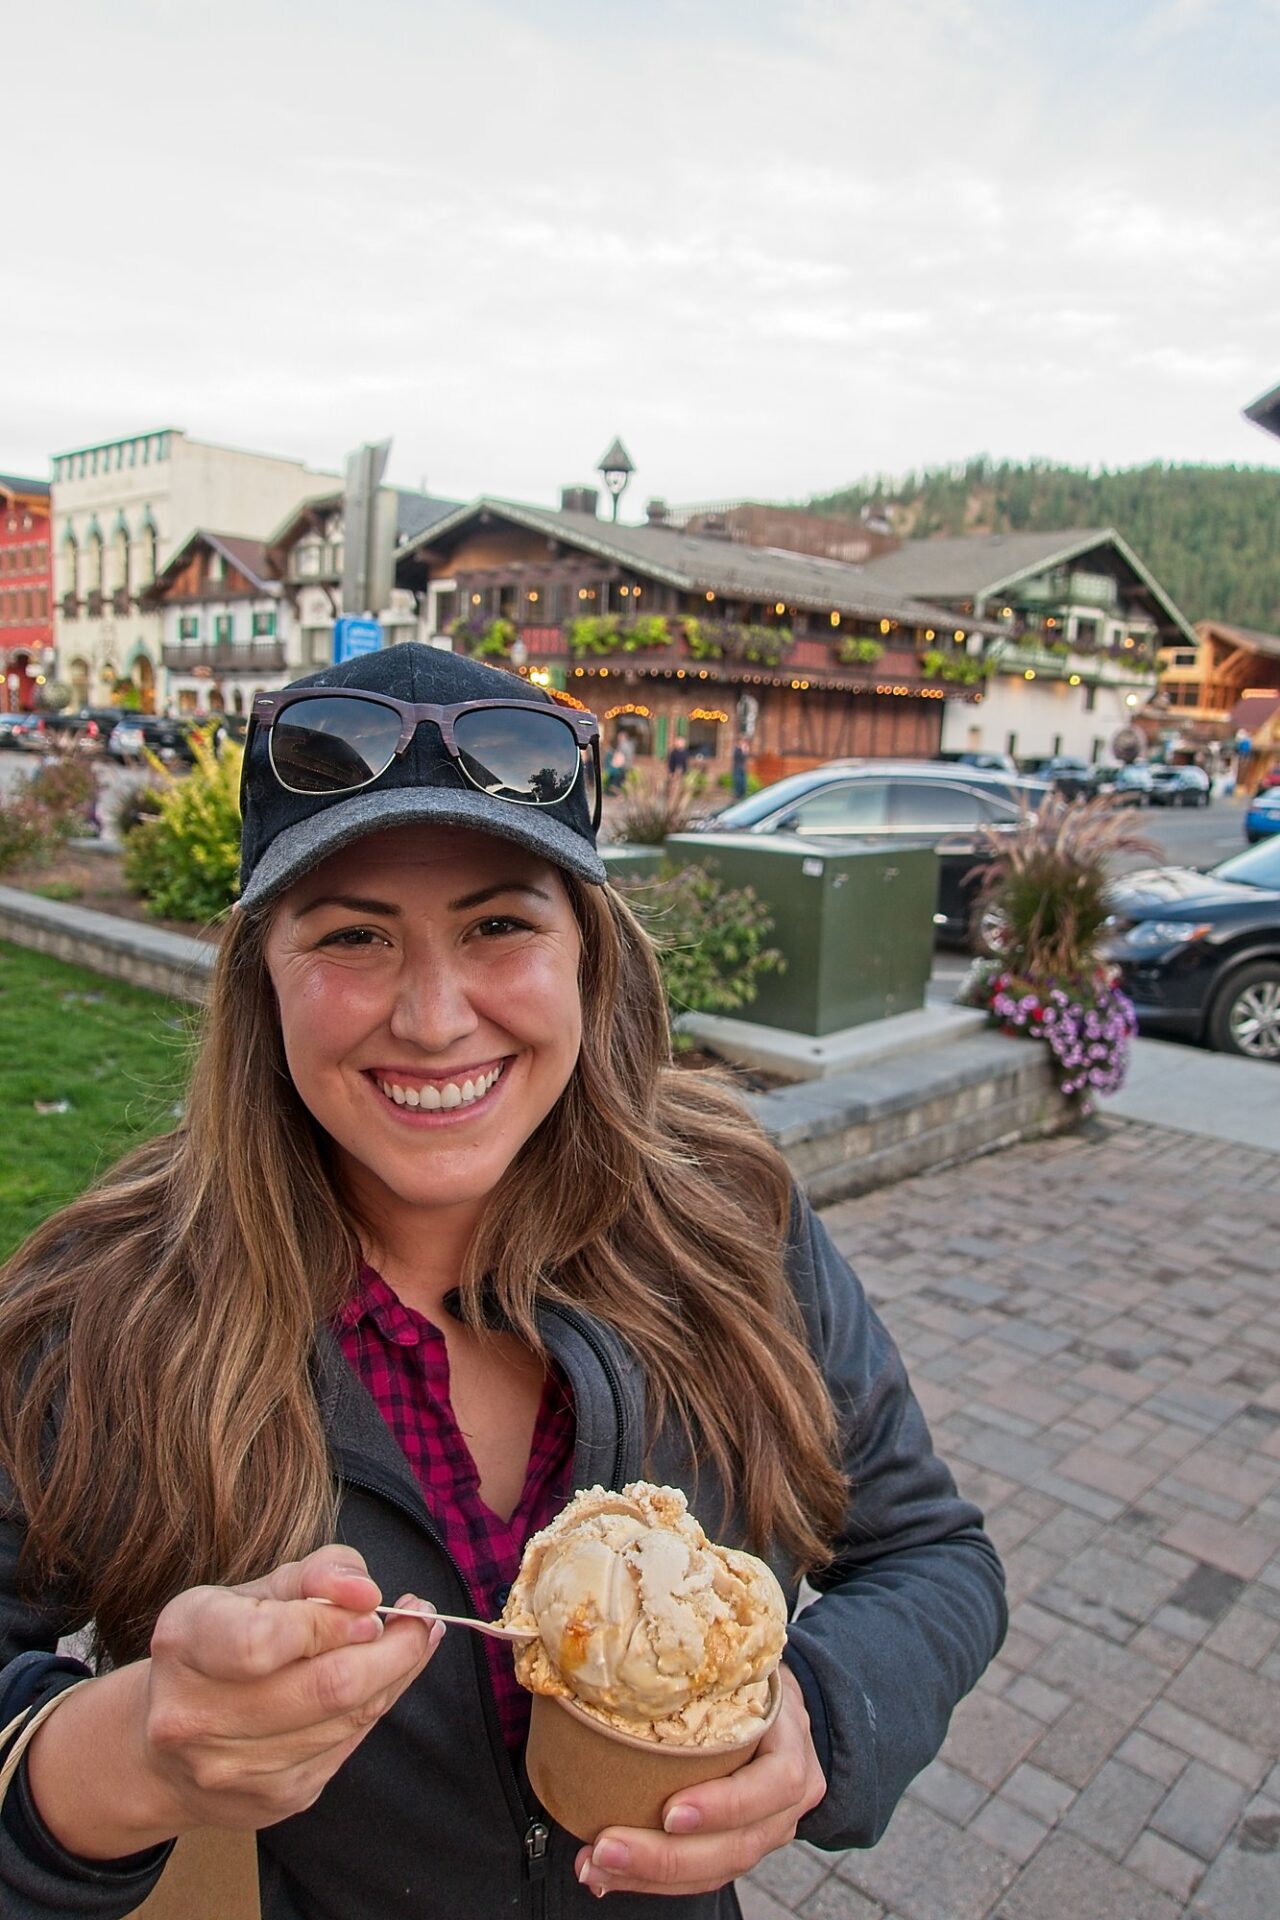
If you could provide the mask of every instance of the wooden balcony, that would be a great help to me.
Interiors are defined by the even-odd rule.
[[[173,672],[196,673],[202,677],[230,674],[279,673],[285,669],[285,649],[281,639],[272,638],[240,643],[189,643],[167,644],[162,649],[163,666]]]

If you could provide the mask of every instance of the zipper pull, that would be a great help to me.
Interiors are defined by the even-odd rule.
[[[532,1880],[542,1879],[547,1869],[546,1857],[550,1834],[549,1826],[539,1819],[530,1824],[525,1833],[523,1842],[527,1876]]]

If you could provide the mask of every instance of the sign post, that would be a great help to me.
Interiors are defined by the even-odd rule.
[[[362,655],[378,651],[382,648],[382,629],[377,619],[343,616],[335,621],[333,633],[334,665]]]

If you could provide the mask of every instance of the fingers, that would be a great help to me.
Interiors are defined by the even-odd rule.
[[[812,1741],[802,1694],[790,1674],[784,1672],[782,1709],[750,1762],[725,1778],[685,1789],[673,1796],[664,1810],[664,1833],[619,1828],[607,1830],[577,1856],[579,1882],[597,1892],[644,1891],[686,1895],[710,1891],[749,1871],[768,1853],[794,1839],[799,1819],[820,1801],[827,1787]]]

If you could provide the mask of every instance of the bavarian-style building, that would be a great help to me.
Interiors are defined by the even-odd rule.
[[[982,662],[971,653],[993,624],[960,621],[944,607],[867,584],[859,567],[830,558],[689,532],[667,520],[656,502],[645,525],[599,519],[594,489],[568,489],[558,509],[484,497],[446,516],[401,550],[396,584],[422,595],[426,635],[574,694],[603,718],[607,744],[628,735],[638,757],[664,758],[679,734],[698,758],[724,768],[739,730],[752,734],[753,768],[764,779],[842,757],[931,756],[940,749],[946,701],[976,702],[982,698]]]

